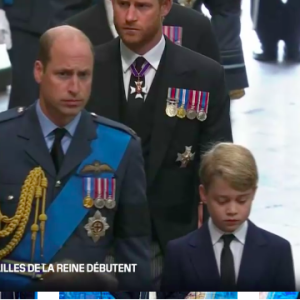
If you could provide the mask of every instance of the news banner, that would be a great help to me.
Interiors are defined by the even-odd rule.
[[[93,264],[55,263],[57,264],[25,264],[22,263],[18,264],[0,264],[0,273],[40,273],[59,272],[68,273],[101,272],[112,273],[119,272],[130,273],[135,272],[137,264],[102,264],[97,263]],[[298,292],[201,292],[191,291],[184,299],[243,299],[247,300],[262,299],[298,299]],[[107,291],[91,292],[78,292],[66,291],[62,292],[58,291],[59,292],[45,292],[25,293],[27,296],[22,296],[22,293],[14,292],[10,293],[12,298],[10,299],[38,299],[42,300],[63,299],[115,299],[113,295]],[[0,299],[8,299],[4,292],[0,292]],[[31,294],[31,298],[27,295]]]
[[[190,292],[188,296],[184,299],[241,299],[245,300],[266,299],[298,299],[298,292]],[[116,299],[108,292],[35,292],[35,299],[43,300],[70,299]],[[13,298],[16,299],[16,297]]]
[[[54,272],[71,273],[75,272],[79,273],[90,272],[98,272],[117,273],[115,272],[121,273],[125,272],[130,273],[135,271],[137,264],[101,264],[97,263],[93,264],[62,264],[58,263],[54,264],[32,264],[28,263],[24,264],[20,263],[21,264],[0,264],[0,272],[3,273],[47,273]]]

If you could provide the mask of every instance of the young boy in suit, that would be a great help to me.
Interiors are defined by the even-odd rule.
[[[210,220],[200,228],[185,236],[172,241],[168,244],[162,281],[162,291],[262,291],[266,290],[279,291],[295,291],[295,279],[291,247],[288,241],[276,235],[259,228],[248,219],[258,183],[258,171],[254,157],[249,150],[241,146],[228,143],[220,143],[215,146],[203,156],[200,172],[201,184],[199,188],[201,199],[207,206],[210,216]]]

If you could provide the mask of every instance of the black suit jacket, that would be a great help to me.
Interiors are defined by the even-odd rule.
[[[166,17],[164,21],[164,25],[169,26],[179,26],[183,28],[183,36],[182,45],[194,51],[198,52],[219,62],[220,60],[219,48],[209,20],[208,18],[193,10],[181,6],[177,4],[174,4],[170,12]],[[90,39],[95,46],[97,46],[108,42],[112,40],[113,36],[109,27],[107,17],[104,1],[100,0],[99,3],[80,13],[72,17],[64,22],[75,27],[83,31]]]
[[[150,153],[146,161],[146,170],[148,189],[147,195],[155,228],[161,245],[164,249],[168,241],[186,234],[196,228],[198,216],[197,211],[199,200],[198,187],[199,183],[198,174],[201,153],[210,147],[212,143],[219,141],[232,141],[232,135],[229,111],[230,103],[224,80],[224,72],[222,66],[210,59],[186,48],[176,45],[166,38],[166,46],[159,66],[140,114],[140,126],[133,128],[141,138],[143,142],[147,139],[150,131],[151,136]],[[94,111],[114,120],[122,121],[122,103],[126,102],[125,98],[120,53],[120,41],[118,37],[111,42],[97,47],[91,98],[88,107],[89,111]],[[205,91],[210,93],[209,107],[207,120],[203,122],[188,119],[170,118],[165,112],[168,87]],[[185,168],[180,168],[180,163],[176,162],[178,152],[182,154],[187,146],[192,146],[192,150],[195,154],[195,159]]]
[[[249,221],[249,224],[247,233],[238,277],[236,290],[241,291],[295,291],[295,278],[292,253],[290,243],[286,240],[276,235],[259,228]],[[186,236],[170,242],[168,245],[162,280],[162,291],[171,291],[175,290],[190,291],[222,291],[220,277],[216,262],[215,256],[207,222],[199,229],[191,233]]]

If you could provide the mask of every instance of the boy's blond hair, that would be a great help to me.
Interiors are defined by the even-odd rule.
[[[246,148],[242,146],[230,143],[218,143],[210,150],[203,155],[200,170],[200,179],[206,190],[208,189],[216,177],[222,178],[224,180],[234,189],[240,191],[245,191],[256,187],[258,182],[258,172],[255,160],[251,152]]]

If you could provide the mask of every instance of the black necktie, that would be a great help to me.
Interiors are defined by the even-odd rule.
[[[223,235],[222,238],[224,242],[224,246],[221,255],[221,280],[222,290],[227,291],[234,291],[235,289],[236,283],[235,276],[234,261],[232,252],[230,248],[230,244],[233,240],[235,238],[233,234],[229,234],[231,235]]]
[[[57,174],[62,164],[64,156],[64,153],[62,147],[61,142],[66,133],[66,129],[62,128],[56,128],[53,132],[55,136],[55,138],[51,152],[52,159],[56,169]]]
[[[138,118],[140,110],[144,102],[144,96],[143,89],[145,86],[145,75],[141,76],[137,76],[137,73],[141,73],[143,65],[146,61],[143,57],[138,57],[135,61],[132,66],[136,72],[135,73],[131,72],[131,76],[129,86],[128,95],[127,118],[127,120],[131,123],[126,125],[130,126],[133,129],[137,127]]]

